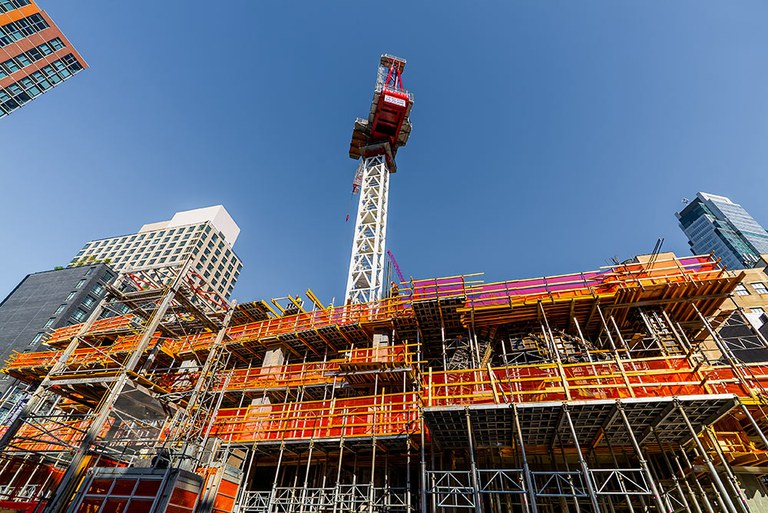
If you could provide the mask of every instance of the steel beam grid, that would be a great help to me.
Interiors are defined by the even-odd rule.
[[[560,421],[563,405],[567,405],[579,438],[578,443],[589,447],[595,440],[602,426],[605,436],[616,446],[630,446],[631,440],[624,425],[619,421],[605,422],[612,414],[617,401],[608,400],[537,403],[521,403],[516,405],[519,413],[523,438],[526,446],[548,446],[557,432],[563,444],[570,445],[574,443],[571,433]],[[734,407],[736,397],[728,394],[713,395],[665,397],[642,399],[629,398],[619,400],[635,432],[642,439],[654,426],[662,443],[680,445],[689,440],[691,436],[682,417],[674,410],[675,398],[683,405],[693,425],[702,426],[712,424]],[[505,447],[513,438],[514,420],[511,404],[483,404],[481,405],[437,407],[424,408],[425,421],[435,442],[443,449],[457,449],[466,447],[469,443],[464,414],[468,408],[472,421],[474,441],[478,447]]]
[[[390,173],[386,161],[385,155],[376,155],[365,158],[361,164],[363,174],[355,226],[352,251],[345,295],[345,303],[364,303],[381,299],[384,283],[384,265],[389,184]]]

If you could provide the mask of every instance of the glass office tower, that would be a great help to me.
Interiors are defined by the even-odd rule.
[[[699,192],[694,200],[681,211],[676,214],[681,228],[688,238],[690,247],[694,254],[704,254],[712,252],[729,268],[736,269],[753,267],[760,259],[760,255],[768,253],[768,233],[742,206],[723,196]]]

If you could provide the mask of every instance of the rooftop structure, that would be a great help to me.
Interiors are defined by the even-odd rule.
[[[38,7],[33,0],[1,0],[0,5],[0,119],[86,68],[87,64],[47,14]]]
[[[138,233],[89,241],[73,259],[70,265],[99,261],[106,261],[117,270],[156,267],[181,267],[191,259],[191,271],[200,274],[220,296],[229,297],[243,265],[232,248],[239,234],[240,229],[223,206],[219,205],[175,213],[171,220],[142,225]]]
[[[117,284],[101,307],[111,302],[131,306],[127,315],[57,330],[49,342],[56,351],[15,355],[5,372],[28,383],[41,383],[29,404],[0,440],[0,484],[7,501],[35,506],[44,499],[46,512],[85,511],[122,500],[155,505],[173,495],[139,483],[156,480],[174,488],[181,478],[191,501],[221,512],[450,511],[670,511],[669,504],[687,504],[691,511],[752,512],[764,491],[757,478],[768,473],[768,419],[763,408],[768,377],[768,362],[743,363],[718,331],[728,320],[743,313],[729,298],[746,275],[724,270],[708,256],[682,257],[657,253],[606,268],[564,275],[485,284],[477,275],[415,280],[402,285],[397,295],[374,302],[327,307],[309,290],[310,311],[291,298],[294,308],[272,308],[262,301],[241,305],[205,302],[205,283],[189,286],[190,276],[179,273],[171,286],[121,293]],[[120,280],[158,283],[146,271]],[[275,364],[274,350],[285,352],[286,360]]]
[[[676,213],[681,228],[689,239],[689,244],[694,254],[700,254],[712,252],[730,268],[739,269],[753,267],[760,259],[760,255],[768,252],[768,232],[740,205],[723,196],[699,192],[694,200],[687,205],[681,212]]]

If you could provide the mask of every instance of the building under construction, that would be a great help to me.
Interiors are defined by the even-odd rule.
[[[85,323],[56,330],[48,339],[51,351],[14,354],[4,372],[30,386],[30,397],[8,413],[0,441],[0,513],[271,513],[410,512],[631,513],[637,512],[742,513],[768,511],[763,475],[768,474],[768,342],[755,319],[760,305],[739,294],[749,279],[757,295],[768,292],[763,270],[727,271],[711,255],[680,258],[657,252],[598,270],[487,284],[476,275],[404,280],[385,294],[384,264],[388,186],[396,151],[408,141],[413,97],[401,83],[405,60],[383,55],[369,118],[356,120],[350,156],[362,159],[355,182],[360,198],[344,306],[326,306],[314,293],[235,305],[221,297],[190,265],[124,270]]]
[[[709,256],[680,258],[662,253],[591,272],[488,284],[473,275],[410,281],[391,297],[367,303],[327,308],[309,291],[310,310],[297,299],[232,305],[210,292],[194,272],[159,269],[123,274],[99,310],[131,312],[57,330],[48,340],[54,351],[15,354],[5,371],[37,389],[6,429],[0,469],[1,511],[154,512],[522,511],[651,511],[724,512],[766,511],[761,476],[768,472],[768,421],[765,410],[768,363],[743,363],[739,351],[766,351],[768,344],[730,295],[745,276],[721,269]],[[747,330],[730,339],[720,333],[726,325]]]

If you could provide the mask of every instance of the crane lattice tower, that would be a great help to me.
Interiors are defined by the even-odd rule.
[[[383,53],[380,60],[374,94],[368,119],[356,118],[349,154],[352,159],[361,159],[353,186],[353,191],[359,191],[359,200],[345,298],[346,303],[361,303],[381,299],[384,283],[384,268],[389,181],[390,174],[396,172],[395,155],[398,149],[407,143],[411,130],[409,115],[413,104],[413,95],[405,89],[402,78],[406,60]]]

